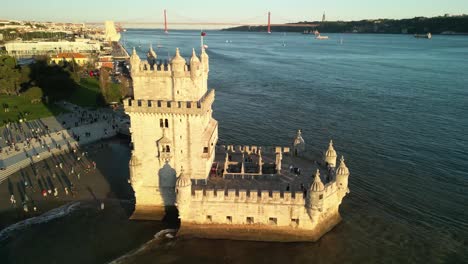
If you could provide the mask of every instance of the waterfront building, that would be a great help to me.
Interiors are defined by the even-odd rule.
[[[335,226],[341,219],[338,209],[344,196],[349,192],[348,185],[349,171],[342,157],[339,167],[335,167],[337,155],[331,140],[327,151],[319,155],[319,163],[310,159],[300,129],[290,145],[269,147],[251,146],[217,145],[218,135],[218,123],[212,116],[212,106],[215,96],[214,90],[208,88],[209,56],[203,48],[199,56],[193,50],[189,63],[182,57],[178,48],[170,63],[160,61],[151,46],[145,59],[141,59],[134,49],[130,59],[130,70],[133,83],[133,96],[124,100],[124,107],[130,118],[130,129],[133,147],[130,163],[131,184],[135,192],[136,206],[132,219],[159,219],[166,208],[177,207],[181,224],[178,234],[200,237],[274,241],[315,241]],[[302,168],[309,173],[301,175]],[[231,189],[224,186],[236,186]]]
[[[89,61],[88,57],[82,54],[78,53],[60,53],[56,55],[52,55],[50,59],[52,64],[53,63],[58,64],[63,61],[70,62],[74,61],[77,64],[81,66],[88,64]]]
[[[72,42],[66,41],[30,41],[26,42],[20,41],[9,42],[5,43],[5,48],[8,55],[21,57],[22,56],[26,56],[43,55],[63,53],[67,52],[68,53],[95,53],[99,52],[101,46],[99,42],[89,40],[87,41]]]

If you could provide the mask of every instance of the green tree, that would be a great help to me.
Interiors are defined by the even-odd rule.
[[[6,94],[10,95],[12,94],[16,94],[19,90],[21,88],[20,83],[21,74],[20,69],[16,64],[15,58],[8,56],[0,56],[0,94]]]
[[[25,91],[22,95],[23,95],[29,100],[33,103],[40,102],[43,96],[43,92],[42,89],[36,86],[34,86]]]

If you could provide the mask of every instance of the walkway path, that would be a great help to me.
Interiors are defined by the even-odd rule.
[[[81,144],[86,144],[116,135],[120,121],[120,116],[116,115],[111,109],[103,109],[93,110],[80,107],[67,102],[61,102],[60,105],[71,112],[54,117],[50,117],[26,122],[16,123],[12,123],[0,128],[0,173],[0,183],[13,173],[33,163],[49,157],[53,154],[61,153],[75,149]]]

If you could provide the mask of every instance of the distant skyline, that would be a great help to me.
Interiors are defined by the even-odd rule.
[[[152,0],[108,1],[85,0],[75,1],[52,0],[18,0],[14,1],[5,1],[1,4],[0,19],[9,19],[64,22],[100,22],[106,20],[122,21],[127,23],[136,22],[150,22],[159,23],[163,21],[163,10],[167,9],[169,22],[209,22],[232,23],[265,23],[269,10],[272,15],[272,23],[285,23],[301,21],[320,21],[324,11],[326,15],[326,20],[332,21],[337,20],[353,20],[387,18],[399,19],[420,16],[429,17],[443,15],[447,13],[453,15],[468,13],[468,0],[462,0],[362,0],[358,1],[340,0],[317,1],[303,0],[280,1],[276,0],[242,0],[230,1],[208,0],[180,0],[162,1]]]

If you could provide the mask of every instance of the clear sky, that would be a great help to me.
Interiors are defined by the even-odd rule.
[[[325,10],[327,20],[347,20],[385,18],[411,18],[417,16],[434,16],[446,14],[468,14],[468,0],[324,0],[319,1],[313,0],[131,0],[127,1],[121,0],[108,1],[104,0],[2,0],[0,7],[0,19],[11,19],[44,21],[97,22],[108,20],[135,22],[159,22],[163,20],[163,10],[167,8],[168,20],[184,22],[189,21],[197,22],[201,21],[218,22],[263,23],[266,19],[267,12],[271,10],[273,23],[320,20]]]

